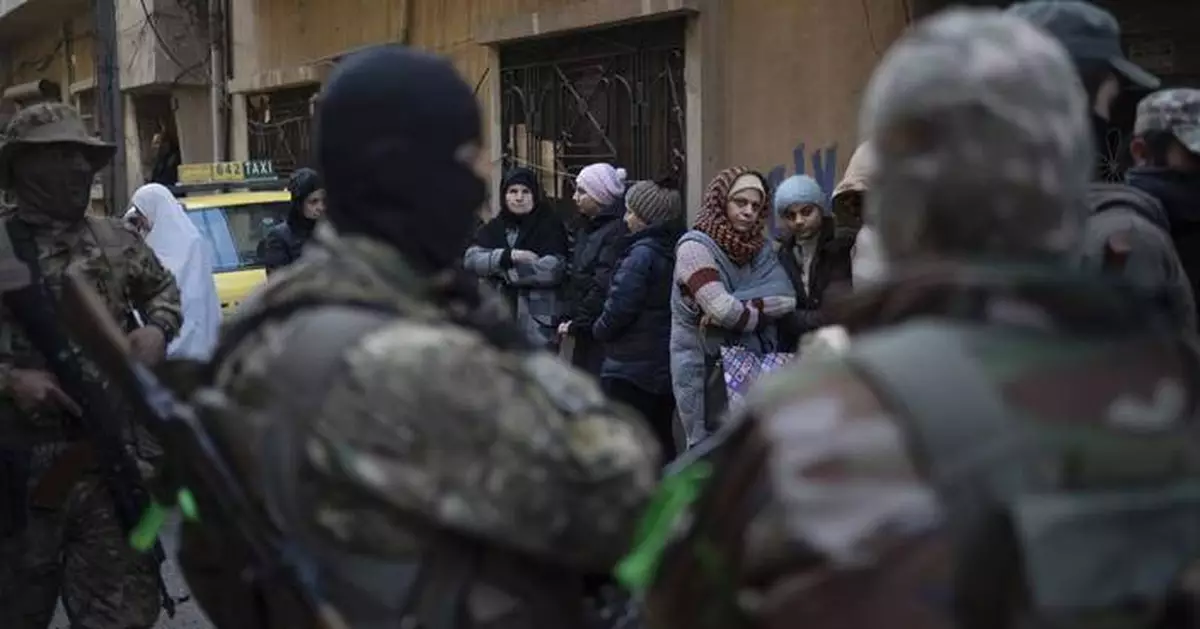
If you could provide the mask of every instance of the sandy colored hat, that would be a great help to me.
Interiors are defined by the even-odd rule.
[[[22,145],[69,143],[80,146],[88,160],[97,171],[108,165],[116,152],[116,147],[89,134],[76,109],[63,103],[45,102],[25,107],[12,116],[0,138],[0,187],[8,187],[11,170],[11,161]]]
[[[1087,212],[1083,201],[1094,158],[1086,97],[1077,73],[1062,45],[1022,18],[993,9],[948,9],[919,22],[897,41],[877,67],[864,94],[860,123],[863,136],[871,139],[878,166],[867,201],[869,214],[878,219],[881,242],[889,256],[903,256],[942,247],[940,253],[999,257],[1049,251],[1060,252],[1073,245]]]

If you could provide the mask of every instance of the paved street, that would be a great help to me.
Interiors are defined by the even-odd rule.
[[[198,608],[193,601],[189,600],[179,605],[174,619],[167,619],[164,613],[155,629],[214,629],[212,625]],[[178,540],[176,533],[178,528],[177,521],[170,521],[167,526],[168,531],[163,540],[169,560],[163,565],[163,575],[172,594],[178,598],[186,593],[186,587],[180,574],[172,560]],[[50,625],[51,629],[70,629],[65,614],[60,606],[54,620]]]

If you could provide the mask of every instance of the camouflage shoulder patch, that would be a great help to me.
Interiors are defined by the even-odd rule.
[[[899,420],[858,375],[844,364],[839,367],[830,366],[789,395],[778,394],[769,407],[761,407],[755,417],[755,429],[768,446],[767,476],[773,501],[792,539],[823,554],[832,565],[850,565],[873,561],[889,548],[906,543],[912,536],[928,532],[940,523],[940,507],[935,493],[917,471]]]
[[[637,418],[607,404],[595,383],[550,357],[540,358],[497,350],[476,333],[449,325],[399,320],[367,336],[347,350],[345,374],[334,379],[309,432],[310,463],[328,485],[318,492],[328,514],[339,501],[347,517],[329,518],[353,529],[355,521],[378,522],[403,512],[469,536],[528,551],[560,563],[608,569],[625,550],[638,515],[654,487],[659,465],[656,442]],[[360,489],[356,501],[341,495],[348,485]],[[362,538],[366,533],[342,530],[342,538]]]

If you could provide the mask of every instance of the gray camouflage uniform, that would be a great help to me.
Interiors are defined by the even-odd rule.
[[[322,92],[318,159],[331,205],[298,261],[278,272],[231,317],[213,359],[210,393],[223,402],[204,406],[203,416],[264,520],[262,527],[280,539],[283,559],[302,557],[318,585],[314,594],[356,629],[382,627],[556,629],[584,625],[591,575],[605,575],[622,555],[659,473],[656,438],[635,412],[606,400],[596,381],[534,346],[511,319],[482,311],[479,283],[459,267],[485,189],[469,149],[477,147],[481,131],[475,95],[446,59],[397,46],[377,46],[343,61]],[[221,571],[234,550],[227,531],[202,523],[186,528],[181,561],[192,592],[221,629],[247,626],[256,603],[235,559],[232,573]],[[276,594],[296,584],[263,574],[255,585]],[[282,629],[298,626],[285,616],[270,614],[260,621]],[[374,106],[391,118],[361,125]]]
[[[263,495],[263,470],[274,464],[259,446],[281,431],[295,431],[305,453],[298,466],[306,491],[273,520],[285,535],[301,539],[308,529],[345,551],[416,566],[435,543],[425,527],[445,529],[465,548],[471,539],[545,563],[552,571],[605,573],[626,549],[632,525],[656,481],[658,457],[653,436],[634,414],[607,401],[593,380],[542,351],[516,353],[493,348],[479,334],[447,322],[446,312],[426,297],[437,288],[410,271],[398,251],[363,237],[338,236],[328,225],[320,225],[303,256],[242,305],[225,330],[227,334],[268,311],[314,300],[326,305],[259,324],[233,345],[220,361],[216,382],[239,411],[212,425],[257,497]],[[207,595],[196,564],[207,559],[192,552],[182,560],[193,591],[210,616],[223,618],[221,596]],[[395,310],[351,334],[336,328],[356,325],[344,305]],[[482,578],[476,585],[509,602],[500,608],[512,612],[513,601],[485,586]],[[404,597],[405,585],[394,584],[396,600]]]
[[[1044,626],[1021,624],[1052,607],[1058,621],[1131,599],[1157,604],[1196,547],[1183,542],[1163,563],[1127,579],[1098,558],[1141,561],[1160,534],[1148,520],[1122,521],[1115,535],[1101,516],[1067,521],[1022,511],[1029,496],[1052,496],[1073,516],[1072,470],[1055,457],[1115,474],[1144,472],[1125,426],[1138,426],[1159,443],[1195,443],[1184,425],[1197,419],[1180,395],[1190,384],[1177,337],[1147,326],[1136,305],[1105,284],[1069,271],[1069,254],[1080,236],[1092,153],[1084,92],[1062,48],[1028,23],[995,10],[947,10],[914,26],[885,56],[865,91],[860,122],[879,159],[866,206],[879,232],[890,270],[886,281],[855,296],[846,310],[847,325],[855,334],[844,353],[804,358],[760,383],[710,459],[714,468],[682,542],[667,554],[647,597],[651,620],[670,628],[788,627],[857,629]],[[1103,451],[1075,444],[1073,438],[1099,440]],[[1145,627],[1144,619],[1122,618],[1114,626]],[[1162,481],[1186,488],[1190,472]],[[1093,536],[1075,545],[1084,522]],[[1020,572],[1017,552],[1028,562]]]

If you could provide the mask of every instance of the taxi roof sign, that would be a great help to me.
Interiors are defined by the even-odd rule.
[[[178,186],[190,186],[216,184],[233,184],[245,182],[255,182],[272,181],[277,179],[272,160],[248,160],[224,162],[183,164],[178,167]]]

